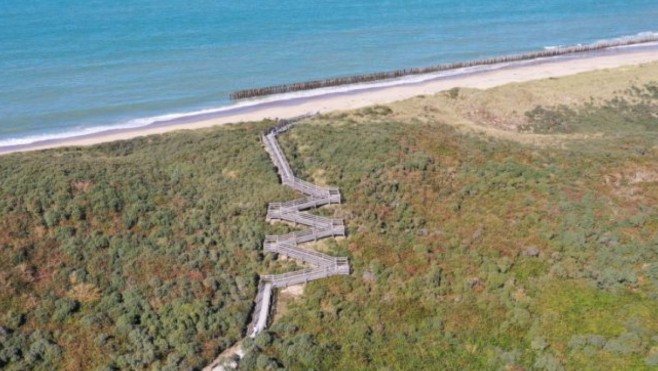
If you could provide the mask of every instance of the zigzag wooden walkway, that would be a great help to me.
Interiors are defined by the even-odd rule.
[[[310,227],[304,231],[280,235],[267,235],[264,242],[264,251],[282,255],[305,262],[311,266],[310,268],[282,274],[261,276],[252,320],[248,332],[249,336],[254,337],[267,327],[273,289],[286,287],[336,275],[350,275],[350,267],[348,258],[331,256],[315,251],[300,248],[298,245],[329,237],[345,236],[345,227],[342,219],[332,219],[311,214],[303,211],[312,208],[342,202],[339,188],[318,186],[295,177],[289,164],[275,137],[287,131],[293,124],[306,116],[295,119],[281,121],[261,137],[265,147],[278,171],[282,183],[303,194],[305,197],[291,201],[270,203],[268,207],[267,221],[280,220]]]

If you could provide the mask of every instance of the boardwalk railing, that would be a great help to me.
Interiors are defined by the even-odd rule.
[[[323,187],[302,180],[293,176],[289,178],[283,178],[283,184],[288,186],[299,192],[312,197],[323,198],[328,198],[334,203],[340,203],[341,198],[338,188]]]
[[[281,212],[288,212],[299,211],[322,206],[326,205],[330,203],[331,199],[327,198],[322,198],[306,197],[287,202],[280,202],[270,203],[268,206],[268,211]]]
[[[323,238],[339,236],[345,236],[345,229],[344,225],[338,225],[323,229],[317,229],[315,228],[297,232],[281,235],[267,235],[265,238],[264,245],[265,249],[269,246],[279,244],[291,244],[295,245],[310,242],[314,242]]]
[[[249,336],[253,337],[266,328],[273,288],[282,288],[336,275],[350,275],[350,261],[344,257],[335,257],[316,251],[300,248],[299,245],[329,237],[345,236],[345,228],[343,220],[315,215],[302,211],[330,204],[337,204],[341,202],[341,195],[338,188],[319,186],[296,177],[277,141],[276,136],[287,131],[297,121],[307,116],[303,116],[292,120],[282,120],[263,135],[262,140],[271,159],[278,171],[282,183],[305,195],[306,197],[286,202],[279,202],[268,204],[267,220],[280,220],[310,227],[306,230],[280,235],[267,235],[264,242],[264,251],[286,256],[310,264],[312,268],[276,275],[262,275],[257,295],[251,324],[248,331]]]
[[[337,258],[315,251],[308,250],[296,247],[295,245],[281,244],[276,244],[265,247],[265,251],[280,254],[295,259],[301,260],[314,265],[322,267],[331,266],[337,264]]]
[[[332,219],[303,212],[285,212],[269,211],[267,214],[267,220],[280,220],[287,221],[292,223],[304,225],[315,228],[323,228],[321,229],[329,228],[333,226],[342,226],[343,222],[342,219]]]
[[[278,144],[275,138],[275,134],[271,133],[264,137],[264,141],[273,161],[275,165],[278,169],[281,177],[284,183],[289,179],[294,178],[293,173]]]
[[[298,284],[307,283],[311,281],[337,275],[350,275],[350,270],[349,263],[345,262],[344,264],[338,264],[331,266],[308,269],[277,275],[268,275],[262,276],[262,279],[272,283],[273,287],[278,288],[283,288]]]

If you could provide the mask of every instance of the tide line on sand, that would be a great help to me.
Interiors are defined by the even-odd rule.
[[[624,47],[642,44],[658,42],[658,34],[649,33],[630,37],[602,41],[590,44],[564,47],[563,46],[546,48],[542,50],[521,54],[502,56],[469,61],[458,62],[418,68],[412,68],[342,77],[302,82],[235,91],[229,96],[235,100],[279,94],[297,91],[303,91],[321,88],[372,82],[410,76],[420,75],[461,69],[465,68],[498,65],[508,63],[537,60],[538,59],[578,54],[619,47]]]
[[[38,138],[34,141],[18,142],[12,145],[0,146],[0,154],[70,146],[84,146],[185,129],[197,129],[232,123],[262,120],[268,118],[289,118],[309,113],[324,113],[332,111],[354,109],[377,104],[385,104],[424,94],[431,94],[456,87],[484,89],[513,82],[519,82],[570,75],[594,70],[641,64],[658,61],[658,43],[645,43],[628,46],[600,49],[590,52],[479,66],[474,66],[428,74],[401,77],[397,79],[304,91],[300,91],[240,102],[234,105],[187,114],[172,114],[141,121],[120,127],[106,127],[101,130]]]

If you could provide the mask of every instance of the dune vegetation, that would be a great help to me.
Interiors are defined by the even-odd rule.
[[[346,219],[349,233],[347,239],[325,241],[318,247],[351,259],[354,274],[309,283],[301,296],[287,300],[269,329],[242,344],[247,353],[240,363],[242,369],[342,370],[379,369],[600,369],[649,369],[658,367],[658,103],[658,64],[506,86],[483,91],[458,89],[388,105],[322,115],[299,124],[278,140],[299,177],[340,187],[346,203],[317,211]],[[245,334],[259,273],[284,271],[295,263],[263,255],[260,245],[265,234],[281,232],[289,227],[265,223],[266,206],[269,201],[294,198],[294,194],[279,184],[258,134],[273,123],[267,121],[204,130],[174,133],[100,145],[2,156],[0,167],[0,366],[9,369],[199,369]]]
[[[266,126],[261,124],[152,137],[79,149],[68,149],[5,156],[0,159],[0,286],[0,325],[5,331],[0,336],[0,365],[12,369],[92,369],[103,366],[125,369],[189,369],[202,367],[219,352],[242,337],[256,290],[258,270],[263,268],[260,246],[265,233],[264,207],[270,200],[290,197],[289,191],[279,186],[266,153],[260,147],[259,134]]]

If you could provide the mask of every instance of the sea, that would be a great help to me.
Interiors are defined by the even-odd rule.
[[[163,121],[225,110],[246,102],[232,102],[228,96],[232,91],[302,81],[478,59],[650,34],[658,31],[658,0],[545,0],[523,1],[499,0],[195,0],[0,0],[0,147],[4,147],[95,133],[112,129],[135,128]]]

